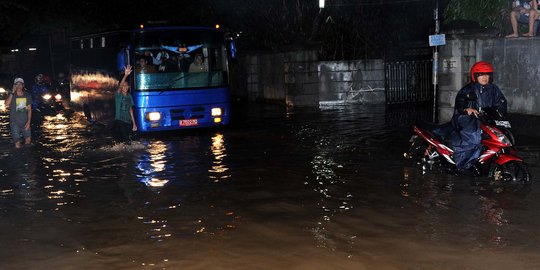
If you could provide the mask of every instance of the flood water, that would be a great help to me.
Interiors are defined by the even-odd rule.
[[[88,126],[80,116],[47,116],[33,127],[34,146],[15,149],[10,138],[7,114],[0,115],[0,269],[421,269],[540,269],[540,187],[537,183],[528,194],[497,193],[469,178],[434,172],[425,174],[418,168],[405,162],[403,158],[411,131],[398,123],[403,121],[401,112],[388,113],[384,107],[342,106],[287,110],[281,107],[253,106],[237,107],[230,127],[142,136],[129,146],[114,143],[113,135],[106,126]],[[533,180],[540,178],[540,145],[530,141],[518,148],[529,164]]]

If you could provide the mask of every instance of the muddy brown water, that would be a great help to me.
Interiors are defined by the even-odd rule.
[[[238,108],[230,126],[226,128],[142,136],[129,146],[114,143],[112,134],[106,126],[89,126],[78,116],[48,116],[33,125],[34,145],[17,150],[11,143],[7,115],[0,115],[0,269],[540,269],[540,197],[538,184],[525,194],[497,193],[473,179],[435,172],[424,173],[418,168],[403,161],[403,156],[411,130],[399,124],[400,113],[388,113],[384,107],[352,105],[290,110],[271,106],[253,106]],[[540,174],[538,157],[540,147],[532,141],[518,147],[528,163],[534,181]]]

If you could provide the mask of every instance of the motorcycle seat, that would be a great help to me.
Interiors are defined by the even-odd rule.
[[[416,125],[421,129],[429,133],[432,137],[441,142],[447,145],[450,145],[451,139],[451,135],[454,130],[454,129],[451,122],[449,122],[442,124],[437,124],[430,122],[420,120],[416,122]]]

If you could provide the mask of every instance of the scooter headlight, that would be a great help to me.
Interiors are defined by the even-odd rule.
[[[46,100],[50,100],[52,96],[49,94],[45,94],[41,97]]]
[[[500,131],[497,129],[490,127],[487,128],[497,136],[497,140],[504,144],[508,146],[511,146],[512,144],[505,134],[504,134]]]
[[[0,93],[5,93],[6,92],[5,88],[1,87],[0,88]]]
[[[55,97],[56,100],[61,100],[62,99],[62,95],[60,94],[56,94]]]

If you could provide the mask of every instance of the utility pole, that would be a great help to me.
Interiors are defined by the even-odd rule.
[[[438,49],[439,44],[438,43],[434,45],[433,51],[433,55],[432,70],[433,76],[432,80],[433,86],[433,122],[436,123],[438,122],[438,112],[437,108],[438,96]],[[439,14],[439,10],[438,0],[434,0],[434,10],[435,32],[435,36],[439,36],[440,29]]]

